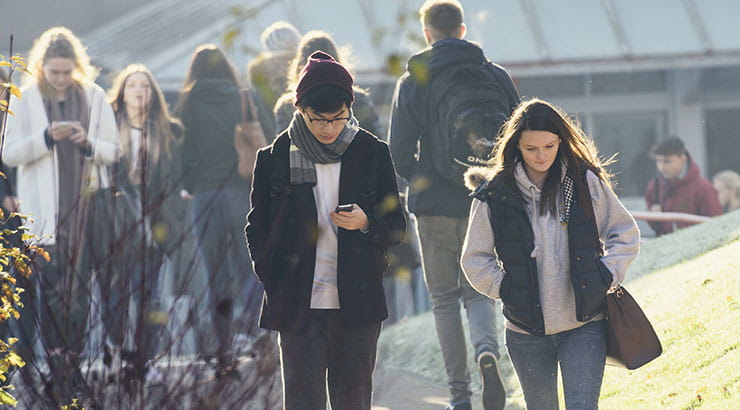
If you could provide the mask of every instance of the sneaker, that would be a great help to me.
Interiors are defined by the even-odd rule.
[[[481,374],[483,387],[482,396],[483,406],[485,410],[500,410],[504,409],[506,398],[506,392],[504,386],[497,359],[491,351],[483,351],[478,357],[478,362]]]
[[[460,402],[456,403],[452,403],[448,404],[445,408],[445,410],[472,410],[472,406],[470,402]]]

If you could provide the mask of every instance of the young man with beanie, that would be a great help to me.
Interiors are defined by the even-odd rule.
[[[327,392],[333,409],[371,409],[372,378],[381,323],[388,315],[382,282],[387,248],[399,244],[405,227],[391,156],[387,145],[359,127],[352,113],[353,78],[345,68],[326,53],[319,51],[310,56],[296,88],[296,111],[289,127],[269,146],[259,151],[253,178],[252,209],[249,214],[246,234],[256,273],[266,289],[259,326],[278,331],[282,372],[284,409],[326,409]]]
[[[488,62],[480,47],[463,39],[466,32],[461,3],[453,0],[427,1],[419,10],[424,36],[430,46],[410,58],[406,72],[398,81],[392,103],[389,134],[391,149],[399,175],[409,182],[408,207],[417,216],[425,279],[432,301],[436,329],[447,373],[451,395],[448,409],[471,409],[470,374],[467,367],[466,343],[460,311],[460,297],[465,306],[470,330],[470,335],[483,381],[483,405],[486,410],[504,408],[506,393],[498,365],[499,349],[495,325],[496,317],[494,301],[479,293],[470,286],[460,267],[461,251],[466,231],[471,200],[461,178],[458,184],[450,180],[448,173],[439,170],[438,161],[440,148],[432,135],[443,127],[437,122],[441,115],[434,98],[435,80],[444,81],[446,73],[463,65],[470,66],[472,70],[485,66],[498,73],[496,80],[484,83],[510,92],[504,112],[500,112],[501,122],[511,113],[518,99],[515,87],[505,70]],[[492,140],[484,144],[483,151],[491,152]],[[497,126],[487,130],[495,139]]]
[[[688,152],[682,140],[677,137],[669,137],[658,143],[652,148],[651,153],[655,161],[658,175],[648,184],[645,194],[645,199],[649,210],[657,212],[678,212],[706,216],[717,216],[723,213],[718,194],[712,183],[702,176],[699,168]],[[690,224],[678,222],[649,222],[657,236],[673,232]]]

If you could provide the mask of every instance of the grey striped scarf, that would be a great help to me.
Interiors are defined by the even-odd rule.
[[[288,128],[288,135],[291,141],[289,160],[290,164],[291,184],[310,183],[316,185],[317,177],[315,164],[322,164],[335,163],[341,160],[343,154],[352,141],[359,130],[359,124],[350,109],[350,119],[336,140],[330,144],[322,144],[315,138],[308,128],[300,112],[296,110],[293,118]]]

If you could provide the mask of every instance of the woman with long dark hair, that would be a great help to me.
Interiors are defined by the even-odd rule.
[[[637,254],[639,247],[639,231],[633,218],[621,203],[611,188],[609,174],[599,157],[595,146],[574,121],[553,105],[537,98],[521,103],[508,120],[494,149],[494,158],[490,168],[469,171],[469,181],[475,190],[462,259],[463,270],[474,289],[492,298],[501,299],[506,320],[506,345],[523,390],[527,407],[533,409],[558,409],[557,370],[559,364],[562,377],[565,401],[568,408],[597,409],[605,362],[604,300],[608,290],[622,282],[628,267]]]
[[[244,241],[243,229],[249,209],[249,183],[239,175],[237,153],[234,147],[234,133],[242,113],[239,83],[233,66],[222,50],[213,45],[202,45],[194,52],[181,94],[178,112],[185,128],[185,135],[182,149],[183,181],[186,191],[184,198],[191,198],[196,239],[207,273],[207,278],[193,278],[208,288],[208,313],[215,328],[215,334],[202,327],[198,329],[200,354],[215,355],[222,367],[229,367],[233,359],[233,340],[236,333],[250,334],[255,330],[262,290],[251,269],[251,263]],[[190,292],[199,308],[205,295],[198,294],[199,285],[191,280]]]

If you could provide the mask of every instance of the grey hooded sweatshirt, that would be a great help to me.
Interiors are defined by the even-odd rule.
[[[541,191],[529,180],[521,162],[515,170],[516,183],[527,203],[527,210],[534,235],[535,247],[531,256],[536,259],[540,301],[543,313],[546,334],[554,334],[580,327],[586,323],[576,320],[575,299],[570,277],[569,247],[567,225],[560,223],[558,214],[538,213]],[[636,222],[611,189],[605,185],[593,172],[587,171],[587,178],[600,239],[605,249],[602,261],[612,274],[613,286],[622,283],[629,265],[638,254],[640,235]],[[461,259],[463,271],[474,288],[490,298],[498,299],[500,284],[506,272],[496,253],[494,237],[490,221],[490,209],[486,202],[475,199],[471,206],[468,228]],[[527,333],[507,320],[506,327],[517,332]],[[592,321],[600,320],[605,317],[601,314],[594,317]],[[557,203],[560,208],[561,199],[558,194]]]

